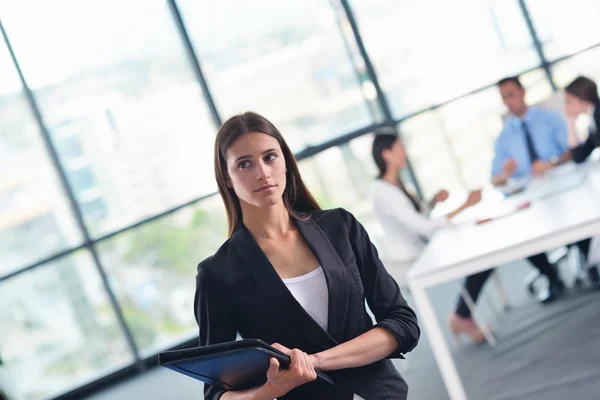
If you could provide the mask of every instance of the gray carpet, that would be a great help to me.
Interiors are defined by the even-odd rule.
[[[600,291],[570,289],[567,295],[554,304],[542,307],[527,295],[521,283],[524,276],[531,268],[521,262],[503,267],[500,272],[513,306],[510,312],[499,312],[492,306],[497,299],[493,286],[485,288],[486,296],[481,299],[479,308],[487,321],[493,326],[498,339],[498,347],[476,346],[466,344],[452,347],[453,354],[470,399],[502,400],[513,399],[534,400],[595,399],[600,398]],[[171,371],[157,368],[142,375],[88,398],[92,400],[171,399],[201,399],[201,384]],[[426,337],[424,334],[419,345],[406,360],[394,362],[410,385],[409,400],[444,400],[448,398]],[[443,321],[453,307],[460,282],[456,282],[431,289],[431,293],[435,308]]]

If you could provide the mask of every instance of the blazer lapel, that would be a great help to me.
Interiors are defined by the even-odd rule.
[[[328,333],[339,343],[344,341],[344,333],[348,311],[349,284],[346,269],[337,252],[322,229],[312,220],[305,222],[296,220],[295,222],[299,230],[323,268],[327,282],[329,299],[328,320]]]
[[[304,332],[309,329],[317,335],[301,335],[319,348],[329,348],[339,343],[325,331],[304,309],[296,300],[287,288],[262,250],[245,226],[241,226],[232,236],[232,242],[244,265],[250,273],[255,283],[261,292],[264,300],[275,307],[265,307],[265,309],[276,309],[283,315],[293,315],[298,316],[292,320],[296,326],[286,328],[296,332]],[[331,312],[331,294],[330,296],[330,308]],[[284,344],[284,337],[280,341]],[[277,315],[272,317],[277,320]],[[331,325],[331,313],[329,319]]]

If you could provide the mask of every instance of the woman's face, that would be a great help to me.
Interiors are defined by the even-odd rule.
[[[404,168],[406,165],[406,154],[404,148],[402,144],[399,140],[396,140],[390,149],[384,150],[383,156],[389,168],[399,169],[400,168]]]
[[[565,111],[566,115],[572,118],[576,117],[580,114],[585,113],[589,107],[589,103],[569,93],[565,93]]]
[[[228,186],[232,187],[241,202],[258,207],[267,207],[275,205],[282,200],[282,196],[286,186],[286,168],[285,159],[278,141],[274,138],[266,134],[258,132],[252,132],[239,137],[226,152],[227,171],[229,178]]]

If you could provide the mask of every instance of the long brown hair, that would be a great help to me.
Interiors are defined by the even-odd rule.
[[[387,164],[383,156],[384,150],[390,150],[392,147],[399,139],[397,135],[389,133],[376,133],[372,146],[372,153],[373,159],[379,171],[378,179],[383,179],[383,177],[387,171]],[[409,199],[417,212],[421,212],[421,206],[418,200],[406,188],[399,176],[398,175],[396,184]]]
[[[276,139],[279,143],[284,157],[287,170],[286,175],[286,185],[283,195],[284,206],[289,214],[296,219],[305,219],[308,212],[321,209],[302,180],[297,164],[292,152],[279,131],[269,120],[254,112],[245,112],[245,113],[231,117],[220,127],[216,137],[214,149],[214,167],[217,184],[226,209],[228,224],[229,237],[238,229],[242,222],[242,212],[239,199],[232,188],[227,185],[229,178],[227,171],[226,157],[228,149],[238,138],[248,133],[257,132],[266,134]]]

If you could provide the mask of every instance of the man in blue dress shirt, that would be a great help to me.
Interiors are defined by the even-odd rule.
[[[503,184],[510,178],[524,178],[542,174],[546,171],[563,162],[570,160],[567,125],[563,117],[556,111],[551,111],[536,107],[529,107],[525,101],[525,90],[517,77],[509,77],[501,80],[498,85],[501,96],[511,115],[505,122],[504,128],[497,139],[495,147],[495,155],[492,165],[492,183],[497,184]]]
[[[509,77],[499,81],[498,86],[501,96],[511,115],[505,122],[504,128],[496,140],[495,149],[495,155],[492,165],[492,184],[497,185],[505,184],[509,178],[525,178],[541,174],[557,165],[570,159],[570,152],[566,122],[558,112],[550,111],[535,107],[529,107],[525,101],[525,90],[517,77]],[[549,302],[560,296],[564,290],[564,284],[558,275],[557,268],[548,261],[546,253],[530,256],[528,260],[544,275],[548,278],[549,284],[547,289],[539,293],[539,300],[543,303]]]

